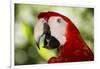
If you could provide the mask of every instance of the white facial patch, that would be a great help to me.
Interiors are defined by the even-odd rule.
[[[46,23],[46,19],[45,21],[44,18],[42,18],[38,20],[35,26],[34,31],[34,37],[37,42],[38,42],[39,38],[43,33],[43,24]]]
[[[67,25],[65,20],[60,17],[57,16],[53,16],[49,18],[48,23],[50,27],[51,35],[55,37],[60,43],[62,46],[66,41],[66,35],[65,37],[66,33],[66,29]]]

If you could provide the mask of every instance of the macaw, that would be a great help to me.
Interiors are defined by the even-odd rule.
[[[86,44],[77,28],[71,20],[67,17],[61,14],[56,12],[49,11],[47,12],[42,12],[38,15],[37,20],[37,22],[34,29],[34,37],[36,41],[37,47],[41,50],[39,43],[40,43],[42,37],[44,37],[43,43],[43,47],[49,50],[53,49],[57,49],[57,51],[58,51],[56,56],[53,56],[48,59],[48,63],[56,63],[71,62],[89,61],[93,61],[94,59],[94,55],[93,53],[87,44]]]

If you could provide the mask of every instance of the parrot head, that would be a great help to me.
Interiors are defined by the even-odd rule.
[[[38,47],[40,50],[40,48],[39,44],[42,37],[44,36],[44,42],[43,40],[44,44],[44,48],[51,49],[59,48],[59,47],[64,45],[67,41],[67,34],[68,28],[68,24],[72,22],[66,17],[58,13],[54,12],[43,12],[39,14],[38,17],[37,23],[36,23],[34,31],[34,36]]]
[[[39,51],[44,58],[47,58],[45,59],[49,61],[48,62],[52,63],[52,61],[54,62],[61,62],[70,61],[68,62],[75,61],[91,60],[93,60],[93,54],[89,47],[87,45],[82,38],[80,34],[80,33],[77,28],[69,18],[59,13],[55,12],[50,12],[50,11],[48,12],[41,12],[38,16],[37,22],[34,29],[34,36],[37,46],[38,49],[39,47]],[[51,51],[52,49],[56,49],[58,50],[58,54],[55,55],[55,53],[51,53],[50,49]],[[80,53],[75,54],[74,54],[78,49],[80,51],[78,52]],[[77,57],[77,58],[75,59],[71,58],[73,57],[70,58],[70,56],[76,57]],[[56,59],[51,57],[55,57],[54,56],[58,57]],[[64,57],[60,57],[63,56],[67,57],[65,61],[65,58]],[[42,40],[42,44],[41,43]],[[42,45],[42,47],[40,46]],[[78,54],[78,57],[77,56],[77,55]],[[59,58],[59,61],[58,60]]]

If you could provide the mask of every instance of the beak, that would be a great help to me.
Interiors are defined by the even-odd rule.
[[[44,23],[43,26],[43,33],[39,38],[38,42],[36,42],[38,48],[40,49],[39,45],[41,37],[43,37],[43,35],[46,35],[49,40],[51,35],[51,34],[49,25],[46,23]]]
[[[44,48],[50,49],[54,49],[59,47],[60,46],[60,42],[53,36],[51,34],[50,28],[48,24],[46,23],[44,23],[43,28],[43,33],[39,38],[39,39],[37,43],[38,48],[40,49],[39,44],[42,36],[43,37],[45,34],[44,41]]]

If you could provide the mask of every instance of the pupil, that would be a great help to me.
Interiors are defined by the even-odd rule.
[[[58,21],[56,22],[61,23],[61,20],[59,19],[56,20]]]

